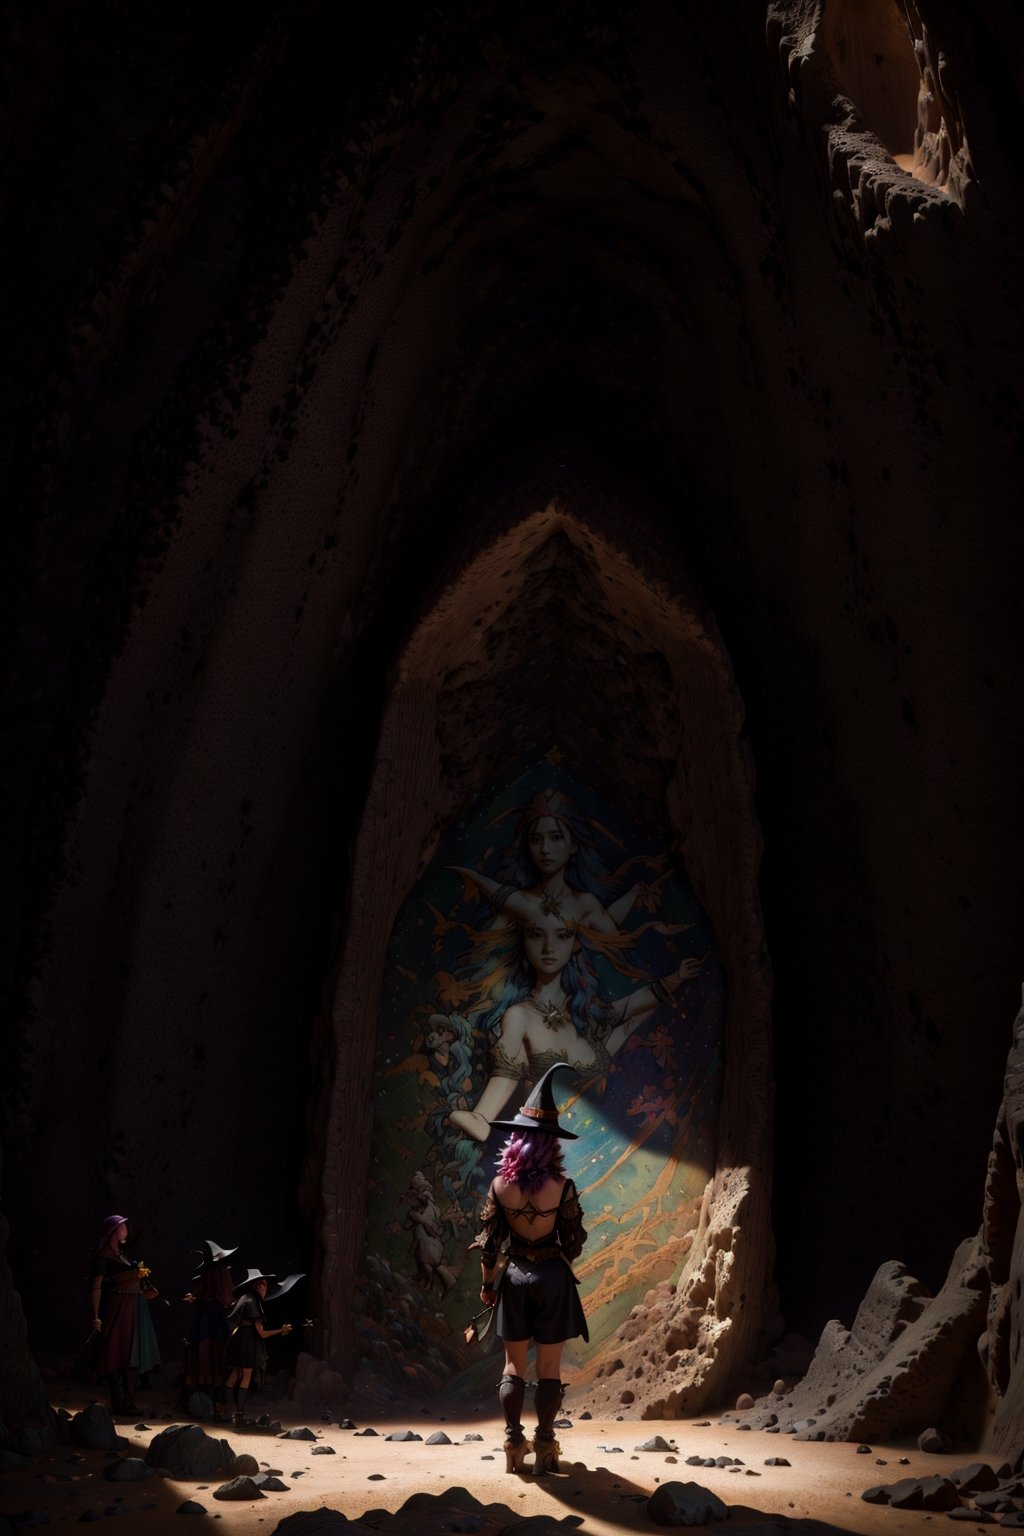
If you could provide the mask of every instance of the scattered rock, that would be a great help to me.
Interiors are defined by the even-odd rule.
[[[156,1468],[139,1457],[130,1457],[112,1462],[104,1470],[103,1475],[106,1480],[118,1482],[130,1482],[146,1480],[156,1475]]]
[[[176,1512],[178,1515],[189,1516],[207,1515],[206,1507],[197,1501],[187,1500],[177,1507]]]
[[[312,1455],[336,1455],[334,1447],[321,1444],[314,1447],[311,1452]]]
[[[918,1448],[923,1452],[932,1453],[940,1453],[946,1449],[946,1440],[937,1429],[933,1427],[922,1432],[917,1439]]]
[[[666,1452],[672,1449],[671,1445],[659,1434],[633,1447],[637,1451],[657,1451]]]
[[[772,1390],[773,1394],[777,1396],[782,1396],[786,1391],[786,1383],[784,1379],[780,1377],[775,1380]]]
[[[694,1482],[669,1482],[657,1488],[646,1503],[647,1515],[657,1524],[670,1527],[696,1526],[705,1524],[712,1520],[726,1520],[729,1515],[729,1507],[713,1493]]]
[[[403,1442],[422,1441],[423,1437],[419,1434],[408,1429],[400,1431],[395,1431],[388,1434],[384,1437],[386,1441],[393,1442]]]
[[[695,1466],[703,1465],[705,1458],[699,1455],[692,1455],[687,1457],[685,1463],[686,1465]]]
[[[592,1420],[592,1415],[589,1411],[585,1410],[578,1415],[579,1419],[584,1420]]]
[[[777,1456],[773,1456],[766,1459],[764,1463],[765,1466],[775,1466],[788,1467],[792,1465],[789,1460],[783,1457]]]
[[[350,1418],[344,1417],[339,1420],[339,1427],[345,1429],[355,1429],[354,1423]]]
[[[69,1432],[73,1442],[88,1449],[107,1451],[117,1451],[122,1438],[118,1434],[109,1410],[103,1404],[93,1403],[75,1415],[70,1421]]]
[[[962,1494],[987,1491],[995,1488],[999,1482],[995,1472],[988,1463],[976,1462],[967,1466],[951,1471],[948,1476]]]
[[[865,1444],[857,1445],[856,1454],[871,1454],[871,1447]]]
[[[257,1475],[253,1480],[257,1486],[265,1492],[275,1492],[290,1491],[289,1483],[283,1482],[280,1476],[269,1472],[265,1472]]]
[[[281,1432],[277,1437],[284,1439],[306,1441],[315,1441],[317,1437],[313,1431],[307,1427],[301,1427]]]
[[[231,1479],[214,1490],[213,1497],[218,1500],[225,1501],[242,1501],[263,1499],[264,1493],[251,1476],[239,1476]]]
[[[749,1393],[745,1392],[738,1396],[735,1406],[737,1411],[744,1412],[754,1407],[754,1399]]]
[[[19,1429],[13,1438],[13,1448],[27,1457],[56,1450],[59,1446],[59,1440],[54,1428],[49,1425],[26,1425]]]
[[[297,1512],[282,1519],[275,1527],[270,1536],[374,1536],[372,1528],[358,1520],[350,1521],[337,1510],[324,1508],[315,1510]]]
[[[481,1434],[474,1432],[466,1432],[463,1437],[463,1443],[478,1442],[482,1442],[483,1438]]]
[[[870,1503],[888,1504],[895,1508],[947,1511],[959,1505],[960,1501],[956,1487],[949,1479],[936,1475],[931,1477],[903,1479],[893,1484],[868,1489],[862,1495],[863,1500]]]
[[[260,1465],[256,1458],[248,1453],[241,1453],[234,1456],[230,1463],[230,1470],[233,1476],[256,1476],[260,1470]]]
[[[199,1425],[182,1425],[174,1424],[154,1437],[147,1450],[145,1460],[150,1466],[165,1468],[175,1477],[193,1479],[209,1478],[232,1465],[234,1454],[227,1440],[210,1437]]]
[[[378,1436],[378,1431],[369,1426],[355,1432],[357,1435],[366,1436]]]
[[[428,1436],[425,1443],[428,1445],[450,1445],[453,1443],[444,1431],[436,1431]],[[417,1439],[421,1437],[416,1436]]]
[[[947,1511],[947,1517],[954,1520],[971,1521],[978,1525],[989,1523],[996,1524],[995,1517],[986,1511],[973,1509],[963,1506]]]

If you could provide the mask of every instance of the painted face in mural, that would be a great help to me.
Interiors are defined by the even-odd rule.
[[[555,816],[542,816],[532,823],[526,839],[529,856],[542,877],[552,876],[563,870],[577,849],[577,845],[565,823]]]
[[[568,964],[577,943],[575,930],[560,917],[552,914],[543,916],[523,928],[523,951],[526,959],[540,979],[550,979],[560,974]]]

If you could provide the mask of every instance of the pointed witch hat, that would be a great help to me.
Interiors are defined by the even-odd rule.
[[[237,1247],[224,1248],[212,1240],[204,1240],[202,1250],[192,1250],[199,1254],[199,1262],[197,1270],[192,1279],[196,1281],[217,1262],[225,1261],[238,1251]]]
[[[512,1120],[493,1120],[489,1123],[496,1128],[522,1132],[526,1131],[541,1132],[565,1139],[578,1139],[578,1134],[559,1125],[558,1120],[559,1112],[555,1103],[552,1079],[557,1072],[567,1070],[575,1074],[576,1070],[567,1062],[559,1062],[550,1068],[539,1078],[525,1102]]]
[[[235,1295],[252,1288],[258,1281],[266,1281],[270,1285],[278,1279],[276,1275],[263,1272],[259,1269],[250,1267],[242,1281],[235,1285],[233,1289]]]
[[[288,1292],[297,1282],[305,1277],[304,1271],[287,1275],[269,1288],[265,1300],[271,1302]]]

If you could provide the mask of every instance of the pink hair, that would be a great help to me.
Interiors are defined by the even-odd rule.
[[[541,1187],[546,1181],[566,1177],[560,1139],[545,1132],[527,1131],[521,1134],[512,1134],[502,1149],[498,1165],[498,1174],[508,1182],[517,1184],[527,1193],[532,1193]]]

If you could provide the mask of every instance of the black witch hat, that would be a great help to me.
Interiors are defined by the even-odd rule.
[[[566,1070],[575,1073],[576,1069],[564,1062],[559,1062],[547,1070],[538,1081],[514,1118],[510,1120],[493,1120],[489,1123],[495,1128],[521,1132],[526,1131],[541,1132],[565,1139],[578,1139],[578,1134],[559,1125],[558,1120],[558,1110],[554,1100],[552,1079],[557,1071]]]

